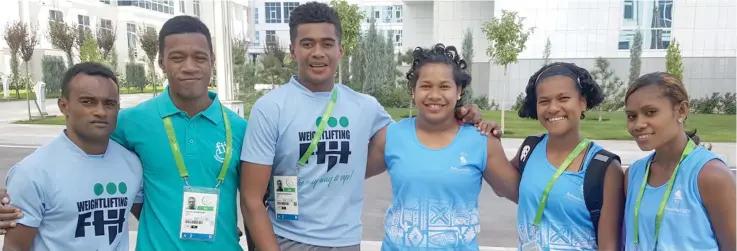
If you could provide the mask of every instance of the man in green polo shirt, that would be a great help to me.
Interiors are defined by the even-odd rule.
[[[243,118],[221,105],[216,94],[208,91],[214,64],[213,48],[209,29],[199,19],[188,16],[178,16],[168,20],[159,31],[159,66],[166,75],[170,84],[161,95],[121,112],[117,129],[113,135],[113,139],[137,154],[141,159],[144,171],[144,201],[140,219],[136,250],[241,250],[237,231],[237,191],[239,187],[239,155],[247,122]],[[196,209],[190,209],[188,205],[189,196],[196,199]]]

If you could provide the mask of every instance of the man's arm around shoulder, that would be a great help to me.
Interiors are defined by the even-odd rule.
[[[30,251],[34,240],[37,233],[37,228],[33,227],[30,227],[20,224],[15,227],[8,230],[5,236],[3,248],[2,251]]]
[[[263,97],[254,104],[251,112],[242,146],[241,159],[240,190],[241,200],[244,205],[242,209],[247,231],[250,233],[259,251],[279,251],[272,224],[263,203],[263,197],[266,192],[271,176],[272,167],[275,154],[278,135],[278,129],[279,107]]]
[[[3,250],[7,251],[12,250],[30,250],[37,233],[37,229],[41,223],[44,211],[44,204],[47,203],[45,192],[41,184],[47,184],[44,180],[45,173],[40,172],[31,166],[25,166],[16,165],[9,171],[7,179],[7,186],[8,192],[15,194],[14,199],[11,204],[21,209],[24,216],[18,220],[18,226],[8,229],[5,238]]]

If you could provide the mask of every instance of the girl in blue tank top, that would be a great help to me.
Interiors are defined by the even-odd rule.
[[[474,125],[460,124],[454,117],[454,109],[457,105],[463,89],[470,83],[471,77],[465,70],[467,65],[459,57],[455,47],[438,44],[429,49],[416,48],[413,53],[414,61],[407,77],[413,100],[419,112],[418,117],[404,119],[377,133],[369,150],[368,170],[387,170],[391,179],[393,199],[384,219],[385,234],[382,246],[382,251],[409,250],[479,250],[477,239],[480,230],[478,200],[483,180],[490,182],[508,182],[503,178],[519,176],[506,158],[499,138],[486,137],[488,124],[480,124],[481,134]]]
[[[700,146],[696,131],[685,133],[684,124],[689,114],[689,97],[683,84],[677,77],[668,73],[656,72],[641,76],[630,85],[625,97],[627,121],[627,128],[641,150],[654,152],[632,164],[626,172],[625,244],[627,250],[737,250],[735,243],[735,192],[737,188],[734,177],[723,161],[714,153]]]
[[[580,133],[580,120],[584,119],[586,111],[599,105],[604,99],[601,88],[594,80],[588,71],[573,64],[560,62],[544,66],[531,77],[526,88],[526,96],[519,111],[519,117],[537,119],[547,132],[536,146],[521,146],[517,155],[512,161],[512,165],[519,168],[520,160],[525,160],[526,163],[519,187],[519,198],[502,194],[515,202],[518,198],[518,221],[519,249],[526,250],[619,250],[621,246],[621,225],[624,200],[623,187],[624,176],[620,164],[617,160],[610,162],[603,175],[603,203],[598,222],[598,233],[588,210],[584,196],[584,181],[589,163],[600,155],[596,154],[602,147],[584,138]]]

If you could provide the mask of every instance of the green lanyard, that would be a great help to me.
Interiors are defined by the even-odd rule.
[[[184,180],[186,185],[189,186],[188,179],[189,175],[182,156],[176,137],[175,131],[170,117],[165,117],[163,121],[168,138],[180,177]],[[224,122],[226,135],[226,143],[225,156],[215,187],[216,188],[224,182],[228,167],[231,160],[232,150],[232,133],[229,118],[225,109],[221,103],[221,109]]]
[[[328,121],[332,113],[334,107],[336,103],[338,95],[338,88],[334,86],[331,94],[329,102],[326,107],[322,116],[320,123],[317,128],[315,133],[309,146],[305,153],[300,157],[298,164],[300,167],[305,165],[309,158],[313,153],[326,127]]]
[[[534,227],[539,227],[542,219],[543,214],[548,198],[550,192],[558,179],[578,155],[587,147],[590,142],[591,141],[587,139],[583,139],[566,158],[562,164],[558,168],[544,190],[541,199],[539,203],[534,222]]]
[[[655,226],[655,234],[654,239],[656,248],[659,234],[659,230],[662,223],[664,211],[671,193],[674,182],[681,163],[696,147],[695,143],[691,140],[688,140],[688,142],[682,153],[679,163],[675,168],[670,178],[665,192],[656,215]],[[639,211],[646,185],[648,183],[648,179],[651,163],[655,155],[648,162],[640,191],[639,191],[634,210],[634,244],[639,245]]]

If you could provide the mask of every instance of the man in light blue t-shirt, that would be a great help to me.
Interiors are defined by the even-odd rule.
[[[336,68],[342,57],[340,20],[336,11],[323,3],[311,2],[299,6],[290,12],[290,53],[298,65],[299,73],[286,84],[268,93],[257,101],[252,108],[242,150],[241,195],[245,205],[244,218],[258,250],[270,251],[327,250],[350,251],[360,249],[362,230],[361,215],[363,204],[363,192],[369,142],[377,132],[392,122],[392,118],[377,101],[374,97],[359,93],[344,85],[336,85],[334,81]],[[480,122],[480,113],[477,106],[468,106],[461,115],[468,113],[469,121]],[[268,211],[264,209],[262,200],[264,193],[268,193]],[[324,131],[319,133],[317,128],[324,122]],[[278,191],[278,183],[282,184],[282,191]],[[330,112],[325,116],[326,105]]]
[[[108,138],[116,127],[119,107],[119,97],[116,77],[111,70],[98,63],[85,62],[75,65],[68,70],[62,80],[62,97],[58,100],[59,107],[66,118],[66,129],[50,142],[38,149],[11,168],[7,178],[7,191],[15,196],[10,205],[21,209],[23,217],[17,220],[18,226],[7,230],[3,250],[129,250],[128,223],[127,219],[134,203],[141,203],[142,166],[137,156]]]

